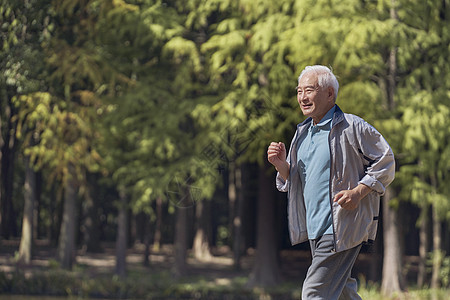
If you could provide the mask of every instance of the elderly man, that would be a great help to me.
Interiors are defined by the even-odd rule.
[[[357,293],[356,279],[351,278],[351,271],[363,243],[373,241],[376,235],[379,213],[380,197],[395,177],[395,165],[393,153],[387,142],[377,130],[362,119],[354,115],[343,113],[335,103],[338,94],[339,84],[335,76],[327,66],[309,66],[302,71],[298,79],[297,99],[303,114],[309,118],[298,125],[288,153],[283,142],[272,142],[268,148],[268,160],[277,170],[276,184],[279,191],[288,192],[288,205],[289,231],[292,244],[297,244],[309,240],[312,256],[312,262],[303,285],[302,299],[361,299]]]

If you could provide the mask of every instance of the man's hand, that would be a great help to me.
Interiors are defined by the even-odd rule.
[[[341,191],[336,194],[333,200],[333,201],[338,203],[341,207],[347,210],[353,210],[357,208],[359,206],[361,199],[365,197],[371,190],[372,189],[363,184],[359,184],[358,186],[353,189]]]
[[[276,167],[280,165],[282,163],[286,162],[286,148],[284,144],[285,143],[280,142],[276,143],[277,142],[272,142],[269,146],[267,151],[268,157],[268,161]]]
[[[276,169],[286,181],[289,176],[289,169],[290,169],[289,165],[286,161],[287,153],[286,148],[284,143],[280,142],[273,142],[269,145],[267,153],[268,157],[268,161],[273,165],[274,165]]]

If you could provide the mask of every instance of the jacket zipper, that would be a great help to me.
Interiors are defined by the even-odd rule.
[[[332,122],[332,126],[329,133],[328,140],[330,156],[330,168],[329,189],[329,194],[331,213],[332,224],[334,249],[332,249],[333,252],[337,252],[337,247],[336,232],[334,222],[334,212],[333,208],[332,189],[332,175],[334,172],[335,167],[333,162],[334,158],[331,146],[331,137],[332,133],[339,122],[343,121],[342,120],[338,120],[333,116]],[[333,115],[336,115],[336,111],[335,114]]]
[[[334,170],[334,166],[333,159],[334,159],[333,154],[331,148],[331,133],[333,130],[333,126],[330,131],[328,139],[329,144],[330,158],[330,169],[329,188],[329,194],[331,213],[332,225],[333,235],[333,239],[334,249],[331,251],[336,252],[337,245],[336,240],[336,234],[334,222],[333,204],[332,193],[332,175]]]

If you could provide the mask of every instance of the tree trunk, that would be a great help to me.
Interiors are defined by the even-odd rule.
[[[374,242],[373,245],[369,246],[370,260],[369,270],[368,281],[377,282],[379,282],[381,278],[381,272],[382,266],[380,265],[380,261],[381,261],[383,256],[382,249],[382,242],[381,237],[377,237]]]
[[[127,197],[124,191],[120,190],[119,193],[120,201],[118,209],[118,223],[116,243],[116,263],[115,274],[121,278],[125,278],[127,270],[126,265],[127,238],[128,229],[127,210]]]
[[[144,252],[144,263],[143,261],[144,266],[149,266],[150,264],[150,250],[151,230],[151,223],[150,216],[146,214],[143,214],[144,220],[144,225],[143,242],[145,247]]]
[[[193,252],[195,258],[201,261],[211,261],[212,257],[210,249],[210,241],[211,231],[210,233],[211,224],[210,203],[206,200],[196,202],[196,214],[197,226],[193,244]]]
[[[419,237],[420,241],[419,250],[419,259],[417,279],[417,284],[419,288],[423,287],[427,279],[426,262],[429,249],[428,250],[429,239],[428,235],[429,229],[429,206],[427,205],[422,208],[420,219],[420,224]]]
[[[76,209],[77,187],[73,172],[69,172],[65,181],[64,192],[64,204],[62,221],[57,252],[58,258],[62,268],[67,269],[71,269],[74,261],[75,255],[76,229]],[[73,167],[68,169],[70,170],[74,168]]]
[[[443,258],[442,244],[441,235],[442,231],[441,228],[441,224],[436,206],[433,205],[432,208],[433,235],[433,249],[432,268],[431,289],[440,289],[440,278],[441,266]]]
[[[83,206],[84,213],[83,224],[81,229],[83,236],[82,253],[90,252],[98,253],[102,251],[102,248],[100,244],[100,224],[98,215],[97,211],[98,207],[95,198],[92,194],[95,190],[90,180],[86,184],[86,188]]]
[[[397,212],[389,204],[392,197],[392,190],[388,187],[383,198],[383,223],[384,245],[384,254],[381,289],[383,294],[388,297],[395,292],[399,292],[404,290],[404,283],[401,266],[402,264],[402,256],[400,250],[398,227],[397,220]]]
[[[191,193],[187,187],[181,195],[181,199],[177,203],[177,209],[175,229],[174,246],[174,255],[175,261],[174,265],[172,269],[172,274],[177,278],[184,276],[187,272],[187,268],[186,259],[188,247],[189,235],[189,229],[190,227],[189,218],[191,215],[193,199],[191,199]]]
[[[240,165],[237,165],[235,171],[235,177],[236,199],[235,212],[233,222],[233,256],[234,268],[238,270],[240,269],[240,261],[245,248],[244,243],[243,221],[244,217],[244,198],[242,194],[242,170]]]
[[[157,252],[160,250],[161,242],[161,235],[162,219],[163,215],[162,214],[162,200],[159,196],[156,200],[156,221],[154,237],[153,246],[153,251]]]
[[[401,267],[402,259],[401,247],[399,239],[399,229],[397,211],[390,206],[388,202],[394,197],[392,188],[388,187],[385,195],[383,198],[383,218],[384,248],[384,255],[382,277],[382,283],[381,290],[384,295],[389,296],[393,293],[403,291],[405,288]],[[394,99],[396,88],[397,60],[396,61],[397,49],[393,47],[390,51],[388,62],[387,87],[387,101],[388,109],[392,112],[395,108],[395,103]],[[396,0],[391,0],[390,16],[392,20],[398,20]]]
[[[22,227],[22,232],[19,249],[19,263],[30,264],[32,256],[33,234],[33,227],[34,205],[36,201],[37,190],[36,189],[36,174],[30,165],[30,158],[26,156],[25,161],[26,170],[25,173],[24,196],[24,209]]]
[[[256,255],[252,271],[249,278],[248,287],[268,287],[273,286],[279,283],[281,278],[278,259],[278,240],[276,237],[275,214],[276,210],[275,195],[273,177],[268,175],[268,171],[272,169],[266,160],[264,165],[260,167],[258,184],[259,188],[258,192],[257,215],[257,228]]]
[[[174,253],[175,262],[172,271],[173,275],[177,278],[185,275],[187,270],[186,259],[188,245],[188,230],[187,232],[188,224],[188,207],[177,207],[176,219],[175,230]]]
[[[235,210],[237,199],[237,192],[235,176],[236,165],[234,161],[233,162],[229,162],[228,167],[228,195],[227,193],[229,206],[228,212],[229,216],[228,215],[229,224],[228,228],[229,232],[233,233],[232,235],[234,238],[234,221],[236,213],[236,208]],[[233,246],[234,244],[234,239],[233,241]]]

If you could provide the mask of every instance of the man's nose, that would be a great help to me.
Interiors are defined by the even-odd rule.
[[[306,99],[306,97],[305,93],[300,93],[298,94],[297,95],[298,101],[300,102]]]

